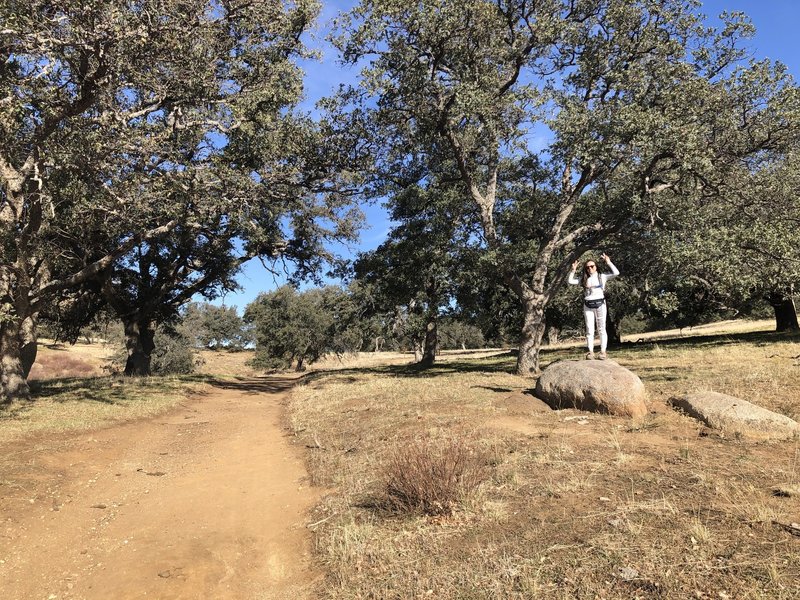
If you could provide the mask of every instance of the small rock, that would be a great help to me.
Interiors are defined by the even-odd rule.
[[[672,398],[668,401],[674,407],[682,410],[688,415],[701,421],[711,428],[733,434],[744,434],[759,438],[770,438],[785,439],[800,435],[800,425],[789,417],[773,412],[742,399],[715,392],[703,391]]]
[[[627,567],[623,567],[619,569],[619,574],[620,578],[626,581],[630,581],[635,579],[639,576],[639,572],[635,568]]]
[[[106,509],[107,507],[107,505],[103,504],[94,504],[96,505],[92,505],[91,508],[100,509]]]

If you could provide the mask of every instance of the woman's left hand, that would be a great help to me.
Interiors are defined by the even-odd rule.
[[[612,262],[610,260],[610,258],[607,254],[603,253],[602,252],[601,257],[606,263]]]

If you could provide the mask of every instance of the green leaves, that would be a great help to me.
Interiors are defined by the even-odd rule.
[[[606,0],[525,2],[521,0],[401,3],[397,0],[365,0],[350,13],[337,40],[345,61],[362,66],[361,88],[341,96],[374,132],[376,193],[387,193],[411,180],[457,179],[462,188],[462,214],[476,217],[490,261],[530,311],[555,297],[573,260],[611,235],[624,231],[629,239],[648,234],[667,215],[691,214],[704,194],[713,195],[742,162],[762,152],[784,147],[797,132],[798,97],[794,84],[780,65],[765,63],[742,64],[747,54],[741,42],[753,31],[743,14],[726,15],[721,31],[705,27],[696,4],[682,0]],[[545,131],[541,150],[527,141],[531,130]]]

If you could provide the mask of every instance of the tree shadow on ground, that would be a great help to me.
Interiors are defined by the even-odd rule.
[[[514,373],[514,362],[512,358],[516,356],[516,351],[506,352],[491,356],[470,360],[461,360],[436,362],[432,367],[424,367],[418,364],[394,365],[359,367],[346,367],[316,371],[312,371],[301,376],[303,383],[312,384],[319,380],[331,377],[349,377],[354,384],[357,380],[356,376],[360,375],[373,374],[391,376],[398,378],[433,378],[458,373]]]
[[[345,367],[307,373],[300,377],[303,383],[310,384],[325,378],[371,374],[387,375],[402,378],[433,378],[456,373],[503,373],[514,374],[517,350],[509,350],[486,357],[462,360],[446,360],[436,363],[430,367],[423,367],[418,364],[395,365],[360,367]],[[614,352],[622,352],[635,354],[642,351],[652,351],[656,346],[661,348],[702,347],[716,347],[740,343],[748,343],[756,345],[765,345],[781,341],[800,342],[800,333],[759,332],[723,333],[717,334],[625,342],[614,346]],[[543,368],[554,362],[568,358],[576,358],[584,352],[583,347],[541,348],[540,359]],[[644,377],[651,380],[673,381],[680,378],[677,374],[677,369],[660,367]],[[647,372],[649,367],[638,367],[637,370]]]
[[[278,393],[287,391],[303,381],[303,376],[265,376],[263,377],[239,377],[229,380],[213,379],[209,381],[210,385],[216,388],[228,390],[233,390],[251,394],[270,393]]]
[[[744,342],[759,345],[765,345],[781,341],[800,342],[800,332],[772,332],[755,331],[757,332],[725,333],[669,338],[641,339],[635,342],[625,342],[615,347],[624,350],[651,348],[656,345],[660,347],[711,346],[721,346]]]
[[[44,379],[29,381],[29,385],[31,393],[31,401],[27,404],[33,404],[36,400],[50,398],[60,402],[69,400],[73,401],[77,399],[92,402],[97,402],[114,405],[125,398],[124,385],[117,377],[93,377],[89,378],[75,377]],[[61,395],[64,398],[56,398]]]

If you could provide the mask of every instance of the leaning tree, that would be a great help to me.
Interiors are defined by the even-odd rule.
[[[725,178],[731,167],[753,152],[782,145],[796,124],[797,91],[785,71],[768,62],[746,62],[741,40],[753,32],[748,20],[741,14],[725,15],[721,31],[706,27],[692,0],[587,0],[422,1],[411,5],[397,0],[364,0],[346,16],[337,42],[345,62],[363,65],[360,86],[343,92],[339,99],[353,131],[376,132],[374,174],[379,188],[412,171],[429,174],[446,171],[455,163],[464,190],[463,207],[479,216],[485,256],[517,296],[524,314],[516,372],[526,375],[539,370],[538,354],[545,328],[544,311],[566,279],[571,262],[611,234],[636,228],[656,216],[664,203]],[[512,239],[501,225],[509,210],[525,217],[530,235]]]

